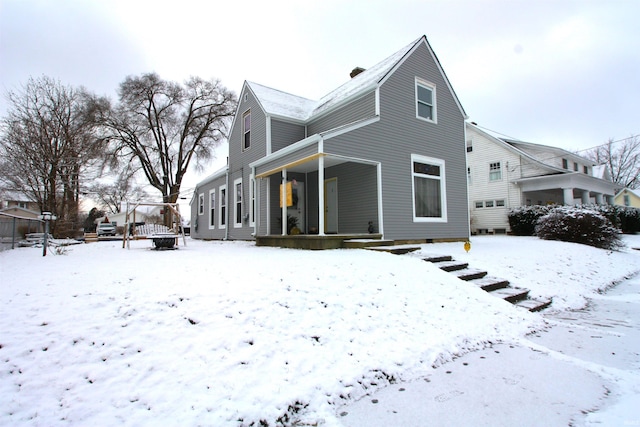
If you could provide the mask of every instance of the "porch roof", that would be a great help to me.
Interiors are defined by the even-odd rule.
[[[607,195],[614,195],[617,184],[591,176],[577,172],[567,173],[524,178],[516,179],[512,182],[520,186],[523,191],[537,191],[542,190],[572,188],[587,190],[591,192],[599,193]]]
[[[374,161],[337,155],[326,153],[317,153],[283,164],[264,172],[257,174],[255,178],[263,178],[281,172],[286,169],[287,171],[301,173],[305,173],[317,171],[319,167],[319,159],[324,157],[324,168],[327,168],[348,162],[362,163],[363,164],[377,165],[379,163]]]

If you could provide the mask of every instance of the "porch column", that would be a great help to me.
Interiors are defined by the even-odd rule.
[[[563,201],[565,205],[573,205],[574,203],[573,192],[573,188],[564,188],[563,191]]]
[[[287,212],[287,170],[283,168],[282,173],[282,189],[281,194],[282,216],[282,227],[281,231],[283,236],[287,234],[287,227],[288,223]]]
[[[603,197],[602,193],[596,193],[595,196],[595,200],[597,205],[602,205],[603,203]]]
[[[582,193],[582,204],[589,204],[590,201],[589,192],[588,190],[583,190]]]
[[[614,203],[614,196],[610,195],[606,195],[605,198],[605,204],[613,205]]]
[[[318,159],[318,215],[319,213],[318,221],[319,219],[318,233],[321,237],[325,235],[325,208],[324,185],[324,156],[320,156]]]

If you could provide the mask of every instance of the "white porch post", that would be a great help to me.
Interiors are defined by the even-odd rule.
[[[564,188],[563,191],[563,201],[565,205],[573,205],[574,203],[573,192],[573,188]]]
[[[324,157],[320,156],[318,159],[318,205],[319,223],[318,232],[320,236],[325,236],[325,209],[324,186]]]
[[[597,205],[602,205],[603,203],[603,197],[602,193],[596,193],[595,196],[595,200]]]
[[[582,204],[589,204],[590,201],[589,192],[588,190],[583,190],[582,193]]]
[[[287,227],[288,223],[287,214],[287,191],[286,187],[287,181],[287,170],[283,168],[282,173],[282,192],[281,190],[282,196],[281,202],[282,208],[282,236],[287,235]]]

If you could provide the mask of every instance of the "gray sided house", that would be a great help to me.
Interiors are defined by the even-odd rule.
[[[239,105],[230,131],[228,166],[197,184],[192,202],[191,237],[205,239],[257,239],[259,244],[270,236],[294,235],[323,237],[372,234],[388,240],[411,241],[462,240],[469,237],[465,148],[465,113],[427,40],[424,36],[367,70],[355,69],[350,80],[318,101],[303,98],[250,82],[245,82],[239,97]]]

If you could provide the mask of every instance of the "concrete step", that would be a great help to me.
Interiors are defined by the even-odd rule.
[[[510,282],[507,280],[495,277],[486,276],[478,279],[473,279],[469,281],[469,282],[474,284],[478,286],[482,289],[489,292],[499,289],[505,288],[509,286]]]
[[[525,299],[517,302],[513,305],[527,309],[528,311],[535,312],[540,311],[550,306],[553,300],[538,300],[528,298],[530,299]]]
[[[366,248],[378,246],[389,246],[395,243],[391,240],[373,239],[348,239],[343,241],[343,248]]]
[[[468,267],[468,263],[455,261],[443,261],[439,262],[433,262],[433,264],[442,270],[449,272],[451,272],[464,269]]]
[[[429,262],[434,262],[432,263],[447,261],[452,261],[452,257],[447,255],[428,254],[423,260]]]
[[[487,271],[470,268],[464,268],[466,269],[451,271],[451,273],[460,279],[467,281],[475,279],[483,278],[487,275]]]
[[[394,245],[392,246],[373,246],[365,248],[366,249],[371,250],[388,252],[394,254],[400,255],[419,250],[422,248],[420,246],[402,245]]]
[[[490,292],[491,295],[501,298],[513,304],[519,301],[525,300],[528,296],[529,290],[518,288],[508,287],[495,290]]]

